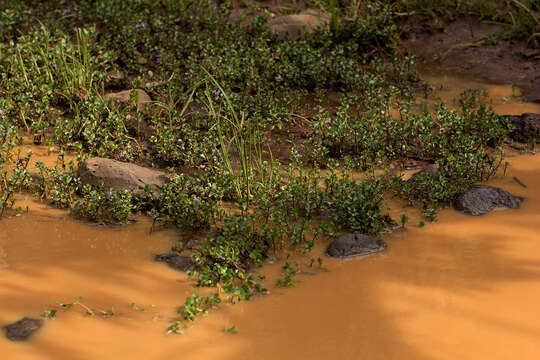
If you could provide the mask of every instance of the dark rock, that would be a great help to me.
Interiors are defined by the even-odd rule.
[[[512,140],[525,143],[529,143],[540,139],[540,114],[529,113],[525,113],[521,115],[504,115],[504,117],[510,121],[516,128],[513,132],[509,135]]]
[[[43,324],[42,320],[25,317],[20,320],[4,327],[6,331],[6,336],[8,340],[15,341],[24,341],[28,339],[33,333],[40,329]]]
[[[157,190],[164,185],[170,182],[170,180],[165,173],[161,171],[132,164],[105,158],[89,158],[79,165],[78,175],[81,179],[82,184],[90,184],[95,186],[99,186],[101,180],[106,188],[113,188],[119,190],[132,190],[135,196],[139,196],[144,194],[144,188],[147,184],[153,190]]]
[[[535,86],[531,89],[530,89],[525,97],[525,99],[527,102],[536,103],[540,103],[540,81],[537,81]]]
[[[160,254],[155,256],[154,260],[158,262],[165,262],[172,268],[176,270],[183,271],[190,270],[193,266],[193,264],[190,257],[184,256],[178,254],[170,253],[165,254]]]
[[[454,205],[457,210],[466,214],[476,216],[482,215],[497,208],[505,208],[518,209],[520,206],[520,202],[524,200],[523,198],[515,196],[502,189],[490,186],[483,185],[479,185],[462,194],[455,200]]]
[[[387,246],[385,242],[378,238],[361,234],[346,234],[339,237],[330,244],[326,252],[327,255],[334,258],[346,258],[367,256],[379,252],[386,250]]]

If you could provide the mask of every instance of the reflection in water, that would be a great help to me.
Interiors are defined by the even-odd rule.
[[[437,223],[419,227],[420,216],[412,209],[396,203],[390,204],[393,218],[405,212],[409,214],[409,228],[384,237],[390,246],[387,252],[359,260],[340,261],[324,259],[325,271],[308,267],[308,257],[292,257],[305,272],[296,276],[298,284],[293,290],[273,287],[282,263],[271,264],[263,270],[268,276],[269,295],[232,306],[224,305],[188,328],[183,336],[166,335],[165,328],[176,319],[177,306],[196,290],[184,275],[151,260],[151,254],[168,250],[178,235],[171,230],[148,234],[150,223],[143,221],[129,226],[109,227],[91,226],[70,219],[62,212],[29,202],[30,213],[0,221],[0,324],[6,324],[26,315],[35,316],[54,305],[56,300],[67,302],[82,296],[86,305],[101,309],[115,308],[117,314],[111,318],[89,317],[77,310],[58,314],[58,319],[48,321],[28,344],[15,344],[0,338],[1,359],[39,360],[62,359],[123,359],[146,360],[176,358],[189,359],[402,359],[406,360],[451,359],[537,359],[540,339],[540,218],[540,157],[513,156],[506,177],[495,178],[491,183],[527,199],[520,210],[496,211],[482,217],[465,216],[448,209],[441,212]],[[498,112],[519,113],[525,111],[516,98],[494,104]],[[234,325],[239,333],[233,336],[222,329]],[[509,90],[478,83],[493,92]],[[322,243],[312,255],[316,257],[325,250]],[[448,86],[463,80],[442,80]],[[527,188],[514,181],[517,177]]]

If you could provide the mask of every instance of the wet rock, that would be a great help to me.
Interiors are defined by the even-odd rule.
[[[346,234],[339,237],[330,244],[326,252],[327,255],[334,258],[346,258],[367,256],[379,252],[386,250],[387,246],[385,242],[378,238],[361,234]]]
[[[131,100],[131,90],[126,90],[105,94],[105,101],[112,101],[127,105],[135,105],[139,108],[141,108],[143,104],[148,103],[152,101],[150,97],[144,90],[140,89],[133,90],[136,92],[135,101]]]
[[[25,317],[20,320],[4,327],[6,334],[7,339],[14,341],[24,341],[28,339],[31,335],[41,328],[43,321],[39,319]]]
[[[170,182],[170,180],[166,174],[161,171],[132,164],[105,158],[89,158],[79,165],[78,175],[81,179],[82,184],[89,184],[95,186],[99,186],[101,180],[106,188],[113,188],[119,190],[132,190],[135,196],[144,194],[144,189],[147,184],[153,190],[157,191],[161,187]]]
[[[540,114],[529,113],[525,113],[521,115],[504,115],[505,118],[509,120],[517,128],[509,135],[512,140],[525,143],[529,143],[535,141],[540,140]]]
[[[320,26],[329,22],[331,16],[327,13],[315,10],[307,10],[302,13],[284,16],[280,16],[273,19],[268,22],[268,27],[278,35],[278,38],[282,39],[297,40],[303,38],[305,34],[312,33]]]
[[[540,103],[540,80],[538,80],[534,86],[528,91],[526,97],[525,95],[525,100],[528,102],[536,103]],[[540,62],[540,57],[538,59]]]
[[[505,208],[518,209],[523,198],[515,196],[502,189],[484,185],[475,186],[465,193],[458,196],[454,203],[455,209],[468,215],[479,216],[498,208]]]
[[[165,254],[160,254],[155,256],[154,260],[157,262],[165,262],[172,268],[176,270],[183,271],[190,270],[193,266],[193,264],[190,257],[184,256],[178,254],[170,253]]]

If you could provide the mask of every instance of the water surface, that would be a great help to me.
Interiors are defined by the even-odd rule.
[[[153,254],[167,251],[181,235],[173,230],[162,230],[149,234],[150,221],[142,219],[136,224],[108,227],[91,225],[72,219],[64,212],[30,200],[20,202],[29,207],[29,212],[0,221],[0,324],[6,324],[25,316],[37,316],[56,305],[56,301],[69,302],[82,295],[84,305],[104,310],[114,307],[116,313],[113,317],[87,316],[81,307],[59,313],[56,320],[47,320],[44,327],[28,343],[13,343],[0,336],[1,359],[39,360],[54,359],[121,359],[144,360],[177,358],[188,359],[398,359],[402,360],[445,359],[538,359],[540,344],[540,188],[540,157],[510,153],[506,177],[501,173],[489,183],[527,198],[520,210],[495,211],[482,217],[465,216],[449,209],[440,212],[438,222],[419,227],[419,212],[396,201],[388,204],[394,218],[406,212],[410,219],[408,229],[383,237],[390,247],[387,252],[362,259],[340,261],[324,258],[323,269],[309,268],[308,257],[293,256],[291,261],[303,271],[296,276],[297,286],[291,289],[273,287],[283,261],[264,267],[270,294],[231,306],[223,305],[192,325],[180,336],[166,334],[167,325],[178,318],[176,310],[195,289],[185,275],[151,261]],[[518,114],[528,111],[540,112],[539,105],[522,103],[515,94],[519,89],[433,73],[427,77],[436,87],[436,96],[449,100],[467,88],[489,91],[492,104],[499,113]],[[322,256],[326,244],[319,244],[313,256]],[[234,325],[238,334],[225,333],[222,329]]]

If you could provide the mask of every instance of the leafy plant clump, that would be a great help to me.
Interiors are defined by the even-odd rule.
[[[375,235],[394,223],[382,208],[386,194],[396,194],[423,208],[428,219],[434,219],[436,210],[473,185],[493,176],[504,159],[502,143],[512,126],[470,94],[463,94],[460,110],[450,110],[442,103],[432,112],[410,110],[419,82],[415,56],[398,48],[401,20],[479,12],[487,2],[317,0],[289,3],[287,9],[266,9],[250,2],[200,0],[156,1],[85,0],[74,2],[56,1],[2,2],[0,10],[0,216],[15,206],[17,193],[27,191],[57,207],[68,209],[76,216],[93,222],[126,223],[133,213],[147,214],[156,226],[174,226],[204,238],[181,245],[179,250],[190,255],[194,267],[188,272],[199,288],[212,287],[211,296],[203,290],[188,297],[179,313],[185,321],[192,321],[224,301],[235,303],[266,292],[264,278],[254,273],[270,255],[285,251],[309,252],[320,238],[329,239],[346,232]],[[154,192],[147,188],[143,195],[82,183],[77,174],[77,163],[92,155],[166,169],[172,181]],[[326,22],[294,41],[269,29],[270,19],[304,11],[305,5],[327,11]],[[537,6],[531,2],[508,2],[507,15],[515,17],[507,36],[526,39],[536,45]],[[393,164],[408,159],[427,161],[435,171],[425,171],[409,182],[391,174]],[[49,166],[22,151],[24,140],[59,151],[57,165]],[[297,269],[287,260],[278,286],[294,286]],[[129,99],[116,102],[109,100],[112,94],[122,90],[129,92]],[[180,320],[169,326],[168,333],[183,333],[185,326]],[[244,12],[241,21],[234,21],[233,10]],[[139,94],[146,94],[151,100],[137,104]],[[500,21],[502,15],[488,12],[490,20]],[[54,318],[56,309],[45,314]],[[81,304],[80,299],[67,307]]]

